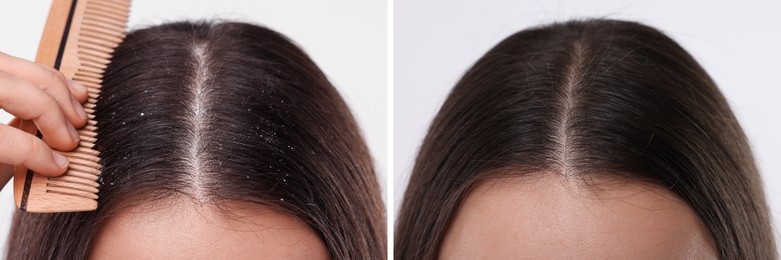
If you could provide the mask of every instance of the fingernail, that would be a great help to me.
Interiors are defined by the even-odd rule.
[[[52,151],[53,158],[56,164],[61,168],[68,166],[69,162],[69,161],[66,157],[59,153],[55,151]]]
[[[75,97],[71,96],[72,101],[72,105],[75,110],[80,118],[83,119],[87,119],[87,116],[86,112],[83,107],[80,103]]]
[[[73,80],[69,80],[71,79],[67,80],[69,85],[73,88],[81,92],[85,92],[87,91],[85,87],[79,83]]]
[[[68,123],[68,130],[70,134],[74,141],[78,143],[80,140],[79,134],[78,133],[74,126],[69,122]]]

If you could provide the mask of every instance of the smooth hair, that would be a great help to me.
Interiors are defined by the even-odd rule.
[[[560,174],[589,184],[592,177],[625,178],[654,183],[677,194],[691,207],[713,239],[718,255],[723,259],[776,259],[776,251],[761,181],[747,139],[724,98],[711,78],[682,47],[658,30],[635,22],[595,19],[556,23],[521,31],[505,39],[478,60],[455,86],[435,118],[422,145],[410,178],[398,219],[395,236],[395,259],[435,259],[454,214],[473,186],[490,178],[539,174]]]
[[[8,259],[83,259],[87,257],[94,239],[107,218],[131,204],[142,205],[185,198],[223,211],[225,203],[240,202],[268,207],[291,214],[303,220],[319,235],[333,259],[385,259],[385,225],[384,208],[372,161],[357,124],[344,101],[313,61],[287,38],[269,29],[245,23],[200,21],[170,23],[133,31],[116,50],[104,76],[102,93],[97,103],[95,118],[99,122],[96,147],[101,153],[102,174],[98,210],[90,212],[44,214],[16,212],[11,230],[7,255]]]

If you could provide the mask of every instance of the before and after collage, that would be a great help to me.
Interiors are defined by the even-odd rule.
[[[5,259],[684,259],[778,259],[781,218],[781,38],[781,1],[719,1],[625,0],[595,1],[498,0],[484,1],[342,0],[324,1],[170,0],[48,0],[16,2],[0,12],[0,127],[0,254]]]

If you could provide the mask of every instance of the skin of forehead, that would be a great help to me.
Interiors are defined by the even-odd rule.
[[[586,183],[558,174],[552,173],[529,176],[488,179],[477,184],[470,192],[454,216],[440,248],[440,259],[717,259],[715,246],[703,224],[689,206],[678,196],[670,191],[656,185],[627,179],[605,179]]]
[[[103,225],[92,247],[90,259],[303,259],[308,260],[329,259],[329,254],[322,240],[308,224],[293,215],[258,204],[230,203],[216,207],[195,203],[190,200],[176,200],[152,207],[146,206],[129,207],[112,216]]]

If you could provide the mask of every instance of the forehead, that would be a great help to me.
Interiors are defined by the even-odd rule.
[[[604,182],[594,185],[588,185],[553,173],[531,177],[519,177],[487,180],[477,185],[468,195],[454,217],[441,247],[440,256],[444,259],[527,258],[540,259],[556,258],[643,259],[686,259],[716,258],[713,243],[700,221],[690,207],[675,194],[658,186],[627,180]]]
[[[90,259],[276,259],[328,259],[328,253],[324,244],[317,234],[302,220],[290,214],[259,205],[241,205],[235,204],[219,208],[198,205],[187,200],[178,200],[162,206],[139,208],[129,208],[111,217],[103,226],[92,247]]]

